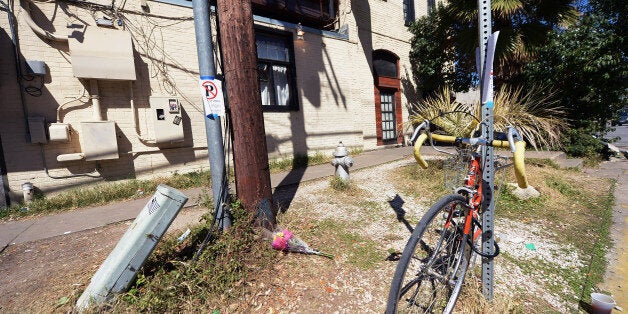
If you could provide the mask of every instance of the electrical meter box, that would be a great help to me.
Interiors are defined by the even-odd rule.
[[[86,161],[96,160],[119,159],[116,131],[115,126],[115,122],[111,121],[98,121],[94,122],[80,122],[81,127],[80,138],[81,147]]]
[[[71,140],[70,131],[70,125],[65,123],[51,123],[48,128],[49,132],[49,138],[51,142],[68,142]]]
[[[184,141],[184,137],[181,105],[177,97],[163,96],[152,96],[149,100],[152,113],[150,115],[154,121],[154,128],[155,140],[157,144],[166,144],[181,143]]]
[[[31,143],[36,144],[38,143],[45,144],[47,143],[47,140],[45,126],[45,118],[41,116],[28,116],[28,124],[30,136]]]

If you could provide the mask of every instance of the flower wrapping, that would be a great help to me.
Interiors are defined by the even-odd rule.
[[[282,230],[273,233],[272,247],[277,250],[295,252],[306,254],[310,254],[324,256],[324,257],[333,258],[333,255],[325,253],[320,252],[311,248],[307,243],[295,236],[292,232],[287,229]]]

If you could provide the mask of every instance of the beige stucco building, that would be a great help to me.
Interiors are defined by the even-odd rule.
[[[96,182],[167,175],[174,172],[182,173],[209,168],[202,99],[200,91],[194,25],[190,0],[146,1],[61,1],[45,2],[21,0],[10,8],[15,18],[12,28],[4,10],[0,19],[0,136],[1,142],[0,167],[4,172],[5,194],[21,198],[23,183],[30,182],[43,192],[52,192]],[[408,104],[416,100],[408,57],[411,36],[407,29],[407,20],[427,13],[428,1],[390,0],[272,1],[284,4],[284,12],[261,0],[253,0],[262,98],[268,151],[271,159],[316,152],[328,153],[341,141],[347,146],[368,150],[388,145],[401,145],[404,140],[403,123],[407,121]],[[320,6],[320,11],[307,13],[308,5]],[[301,17],[304,34],[297,37]],[[296,3],[298,7],[289,9],[286,3]]]

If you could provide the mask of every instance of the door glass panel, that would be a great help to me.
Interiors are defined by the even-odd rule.
[[[394,94],[389,92],[381,92],[380,95],[381,108],[382,126],[382,131],[383,141],[387,141],[396,140],[395,116],[394,107],[395,109],[393,98],[394,100]]]

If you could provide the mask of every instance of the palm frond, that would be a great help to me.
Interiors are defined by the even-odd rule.
[[[476,125],[472,116],[474,110],[472,106],[467,106],[454,101],[451,96],[451,91],[449,87],[445,86],[441,92],[418,103],[415,109],[416,114],[409,117],[412,124],[417,124],[426,119],[430,121],[434,125],[444,133],[453,136],[468,136]]]
[[[502,17],[508,17],[515,14],[518,11],[523,9],[523,4],[521,0],[495,0],[491,2],[491,7],[495,15]]]
[[[504,130],[509,126],[515,126],[530,145],[537,149],[542,146],[545,147],[560,147],[560,135],[567,126],[566,114],[565,110],[557,105],[557,101],[554,97],[554,93],[543,88],[532,88],[524,93],[521,87],[513,88],[507,86],[503,86],[495,93],[494,124],[494,130]]]
[[[509,126],[515,126],[524,138],[536,149],[542,147],[560,147],[560,135],[567,126],[565,110],[557,105],[557,101],[554,97],[554,93],[544,88],[532,88],[524,93],[522,88],[511,88],[503,85],[495,94],[494,100],[495,104],[494,111],[494,130],[503,132]],[[474,117],[480,117],[481,107],[479,103],[472,105],[466,105],[455,102],[451,96],[451,90],[445,86],[438,94],[418,103],[412,111],[417,113],[409,117],[411,124],[416,125],[426,119],[431,121],[441,132],[452,136],[469,137],[479,127],[479,123]]]

